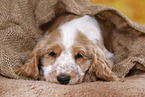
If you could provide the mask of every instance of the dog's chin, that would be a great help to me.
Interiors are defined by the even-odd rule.
[[[77,75],[74,77],[75,76],[71,77],[71,78],[68,84],[61,84],[64,85],[73,85],[82,83],[83,81],[84,76],[78,75]],[[60,84],[59,81],[58,81],[56,76],[52,76],[48,75],[48,76],[44,78],[46,82],[53,83]]]

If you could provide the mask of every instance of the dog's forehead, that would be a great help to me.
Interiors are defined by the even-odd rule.
[[[63,49],[67,49],[73,46],[74,45],[80,43],[78,44],[83,45],[92,44],[90,43],[96,44],[98,43],[97,40],[101,40],[101,34],[100,30],[98,26],[98,24],[95,19],[89,16],[83,16],[85,17],[76,18],[59,26],[58,29],[51,33],[50,34],[48,39],[49,43],[47,44],[54,44],[56,43],[61,45],[62,47],[63,45]]]
[[[62,39],[62,43],[65,49],[68,49],[69,48],[74,44],[76,35],[77,33],[76,29],[74,29],[71,27],[67,27],[66,29],[62,28],[60,28],[61,35]]]
[[[80,41],[82,38],[83,36],[83,41],[87,42],[85,40],[89,41],[95,44],[97,44],[97,40],[101,40],[102,39],[101,35],[101,31],[99,27],[98,23],[93,17],[87,16],[82,16],[84,17],[76,18],[74,19],[68,22],[67,22],[59,27],[59,31],[60,30],[63,42],[63,43],[66,47],[70,47],[73,43],[74,44],[75,41],[77,41],[81,42]],[[76,37],[81,38],[77,40],[76,39]]]

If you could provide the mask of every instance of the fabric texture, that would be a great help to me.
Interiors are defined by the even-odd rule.
[[[0,96],[3,97],[145,97],[145,75],[136,75],[129,77],[125,78],[125,82],[102,82],[104,81],[91,82],[83,83],[75,85],[62,85],[50,83],[42,81],[23,80],[22,79],[18,80],[14,79],[8,79],[0,76]]]
[[[15,78],[17,79],[26,77],[19,76],[14,72],[16,64],[22,66],[26,60],[33,48],[41,38],[43,32],[40,28],[43,24],[48,23],[60,14],[66,12],[73,14],[79,15],[83,15],[88,14],[94,16],[99,22],[100,26],[102,30],[106,48],[114,53],[115,55],[116,64],[113,68],[113,70],[118,77],[123,78],[128,74],[129,75],[141,73],[145,72],[145,26],[134,22],[130,20],[125,16],[117,10],[113,8],[102,6],[104,5],[95,5],[91,4],[88,0],[1,0],[0,3],[0,60],[0,74],[6,77],[11,78]],[[39,83],[40,85],[45,82],[30,82],[34,84],[32,85]],[[20,80],[20,83],[25,82],[25,81]],[[86,86],[94,86],[90,84]],[[96,88],[98,82],[96,82]],[[1,78],[4,79],[6,78]],[[14,81],[16,80],[11,80]]]

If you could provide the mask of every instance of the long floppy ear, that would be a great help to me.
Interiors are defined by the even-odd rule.
[[[37,44],[31,54],[28,60],[22,67],[18,66],[16,66],[15,71],[16,74],[25,76],[35,78],[33,79],[37,79],[40,78],[39,73],[38,67],[40,54],[40,49],[39,44]]]
[[[95,50],[93,51],[92,60],[92,64],[89,70],[89,72],[95,72],[96,76],[101,79],[103,80],[110,81],[116,81],[120,80],[111,69],[110,65],[105,58],[105,57],[104,53],[102,49],[98,47],[95,47]]]

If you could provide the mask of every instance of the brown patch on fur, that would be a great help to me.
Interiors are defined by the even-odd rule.
[[[75,18],[78,18],[79,16],[71,14],[65,13],[63,14],[62,14],[58,17],[54,18],[52,21],[45,24],[40,27],[43,31],[44,33],[43,34],[47,33],[46,32],[47,30],[48,34],[52,32],[60,26],[60,25],[70,21]],[[63,10],[63,9],[62,8],[62,10]]]
[[[50,33],[45,36],[44,37],[42,40],[43,41],[40,41],[43,46],[43,44],[46,45],[42,47],[44,47],[49,44],[56,43],[54,42],[59,42],[60,43],[62,39],[61,36],[60,30],[58,29],[55,30],[51,32],[53,33]]]
[[[92,56],[92,60],[93,58],[92,63],[92,64],[89,70],[89,72],[95,72],[96,76],[100,78],[101,79],[108,81],[119,81],[120,80],[111,69],[110,65],[105,58],[104,52],[98,47],[97,46],[94,50],[94,54]]]
[[[48,49],[46,51],[42,56],[41,61],[44,67],[46,67],[46,66],[54,64],[54,63],[58,57],[59,57],[61,53],[63,48],[61,48],[63,47],[59,45],[61,44],[53,44],[55,45],[47,46],[49,47],[45,49]],[[56,57],[53,57],[49,55],[52,51],[53,52],[56,54]]]
[[[76,39],[75,38],[76,42],[77,42],[82,45],[89,45],[93,43],[88,39],[88,37],[81,32],[78,32]]]
[[[35,47],[30,56],[28,60],[24,65],[25,66],[19,67],[18,66],[15,70],[16,74],[22,75],[34,78],[35,79],[36,79],[40,78],[39,73],[38,67],[39,61],[40,56],[44,56],[42,55],[46,56],[44,58],[46,57],[49,50],[50,50],[54,51],[57,55],[58,56],[63,48],[63,47],[60,46],[61,42],[61,35],[58,29],[54,31],[52,32],[54,33],[51,33],[43,38]],[[55,61],[51,60],[52,58],[49,57],[49,60],[48,60],[50,63]]]
[[[19,67],[17,66],[15,70],[15,73],[21,75],[28,76],[26,77],[31,77],[35,79],[39,79],[40,78],[39,73],[38,66],[39,62],[40,50],[40,45],[39,44],[37,45],[36,46],[30,56],[28,60],[24,65],[25,66]]]
[[[80,66],[81,70],[85,73],[89,67],[91,62],[90,57],[91,59],[91,46],[92,42],[81,32],[78,32],[77,36],[76,37],[75,42],[73,46],[73,49],[74,57],[78,54],[82,55],[82,57],[78,59],[76,59],[76,63]]]

